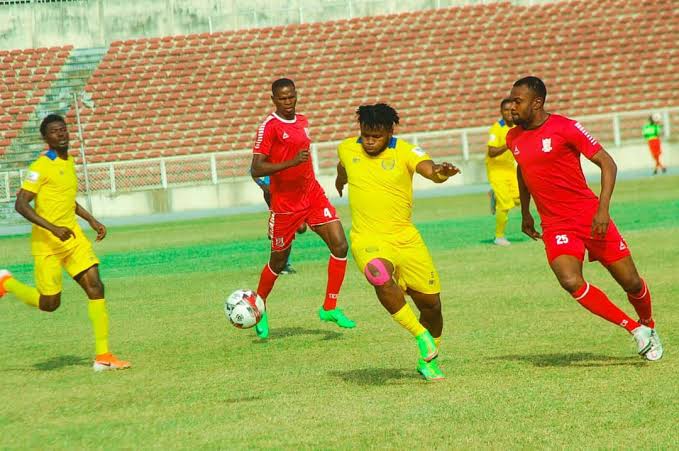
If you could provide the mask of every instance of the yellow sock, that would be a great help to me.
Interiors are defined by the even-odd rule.
[[[392,318],[396,321],[403,327],[410,332],[414,336],[416,337],[427,331],[421,324],[408,304],[405,304],[398,312],[392,315]]]
[[[19,299],[26,304],[35,307],[39,307],[39,302],[40,294],[37,289],[28,285],[22,283],[12,277],[4,281],[4,287],[6,291],[12,293]]]
[[[509,212],[508,210],[496,210],[496,227],[495,234],[496,238],[505,237],[505,231],[508,220],[508,216]]]
[[[441,337],[435,337],[434,340],[436,347],[439,348],[440,346],[441,341]]]
[[[90,300],[88,304],[88,312],[93,328],[95,340],[95,351],[96,355],[104,354],[109,352],[108,339],[109,326],[108,321],[108,316],[104,299],[98,299],[96,300]]]

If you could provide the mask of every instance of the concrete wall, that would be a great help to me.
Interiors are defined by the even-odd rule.
[[[96,194],[92,196],[93,211],[96,217],[107,218],[209,210],[259,205],[263,202],[260,189],[248,178],[243,178],[230,183],[139,192],[108,194]],[[462,174],[443,184],[434,184],[416,174],[414,181],[414,187],[417,192],[427,191],[431,193],[443,190],[449,192],[471,185],[482,185],[486,183],[485,165],[482,160],[471,160],[467,162],[452,161],[462,169]],[[607,149],[615,159],[621,174],[629,172],[650,174],[653,167],[653,162],[645,143]],[[667,166],[679,167],[679,142],[664,145],[663,160]],[[334,174],[322,174],[318,179],[331,199],[338,197],[334,187]],[[583,157],[583,169],[586,175],[596,178],[600,169]],[[81,195],[78,201],[86,205],[86,198]]]
[[[119,40],[222,31],[237,29],[333,20],[370,15],[407,11],[469,3],[474,1],[456,0],[338,0],[334,1],[308,0],[251,0],[247,2],[231,0],[86,0],[48,3],[0,5],[0,49],[15,49],[57,46],[70,44],[78,48],[102,47]]]

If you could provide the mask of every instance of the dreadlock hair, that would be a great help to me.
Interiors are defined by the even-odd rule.
[[[395,125],[399,125],[399,116],[395,109],[384,103],[378,103],[374,105],[360,105],[356,112],[358,121],[360,125],[370,129],[380,130],[381,129],[391,131]]]
[[[502,109],[506,104],[514,102],[509,98],[505,98],[501,101],[500,105],[500,109]]]
[[[64,123],[65,125],[65,121],[63,117],[57,114],[47,114],[49,115],[45,116],[41,123],[40,128],[40,132],[43,137],[46,135],[47,127],[50,123],[59,122]]]
[[[294,83],[291,79],[285,78],[281,78],[274,81],[271,86],[272,94],[275,95],[277,90],[284,87],[289,86],[293,88],[295,88],[295,84]]]
[[[527,76],[516,81],[513,86],[515,87],[520,86],[525,86],[532,90],[535,93],[537,97],[541,97],[543,100],[543,104],[545,103],[546,99],[547,92],[546,87],[543,81],[537,77],[531,76]]]

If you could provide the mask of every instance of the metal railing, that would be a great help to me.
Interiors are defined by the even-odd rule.
[[[146,190],[159,190],[183,186],[227,183],[248,178],[251,153],[250,149],[246,150],[122,161],[81,165],[77,168],[81,190],[85,192],[85,172],[88,179],[90,192],[115,193]],[[473,160],[480,160],[485,157],[488,127],[477,127],[460,129],[429,132],[398,134],[402,138],[420,146],[435,159],[448,159],[458,163]],[[577,119],[597,138],[606,145],[617,147],[626,142],[642,142],[641,127],[653,111],[641,111],[585,116]],[[336,151],[338,141],[314,143],[311,149],[314,168],[318,174],[334,173],[337,160]],[[23,171],[0,172],[0,203],[9,201],[20,182]],[[674,127],[679,127],[679,107],[662,110],[664,138],[671,139]]]

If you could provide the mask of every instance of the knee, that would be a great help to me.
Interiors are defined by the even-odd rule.
[[[622,287],[624,291],[630,294],[636,294],[642,291],[644,287],[644,284],[641,278],[637,275],[628,279],[623,282]]]
[[[344,258],[347,256],[348,252],[348,244],[346,240],[347,239],[342,239],[334,245],[331,251],[334,256],[340,258]]]
[[[567,276],[563,276],[559,278],[559,282],[562,287],[563,288],[570,293],[574,293],[582,287],[585,283],[584,279],[577,275],[571,275]]]
[[[283,258],[275,254],[273,254],[270,259],[269,262],[269,266],[272,271],[277,274],[281,274],[280,273],[285,267],[287,260],[287,258]]]
[[[377,259],[374,259],[366,264],[364,271],[365,276],[369,283],[376,287],[380,287],[385,285],[392,280],[392,275],[381,260]]]
[[[39,306],[40,310],[47,312],[52,312],[58,309],[60,305],[60,293],[56,295],[47,296],[41,295],[39,302]]]

